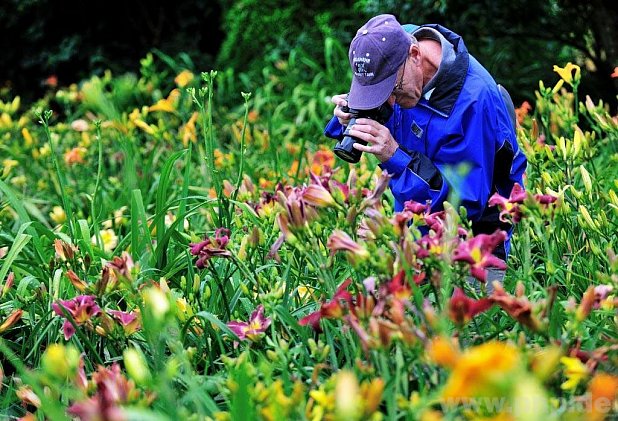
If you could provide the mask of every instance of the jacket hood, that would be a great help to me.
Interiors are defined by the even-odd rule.
[[[470,60],[468,51],[461,36],[446,28],[437,24],[428,24],[416,28],[412,35],[423,28],[431,28],[439,32],[447,41],[453,45],[456,55],[455,60],[436,75],[435,88],[426,104],[424,104],[445,116],[449,116],[460,93],[464,83],[468,70]]]

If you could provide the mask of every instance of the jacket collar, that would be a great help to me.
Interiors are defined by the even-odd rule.
[[[436,74],[435,79],[432,83],[435,87],[428,100],[421,100],[420,104],[424,105],[447,117],[451,114],[454,105],[459,96],[466,77],[469,65],[469,54],[461,36],[437,24],[422,25],[419,29],[426,27],[432,28],[438,31],[449,42],[453,45],[456,55],[453,61],[441,67],[440,72]]]

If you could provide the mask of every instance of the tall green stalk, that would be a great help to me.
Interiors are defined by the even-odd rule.
[[[49,121],[53,114],[52,110],[47,110],[43,112],[37,112],[36,115],[39,119],[39,123],[43,125],[46,137],[50,147],[52,160],[55,170],[60,190],[63,207],[66,214],[71,237],[75,239],[75,234],[72,207],[65,189],[66,181],[65,174],[61,171],[55,151],[49,127]]]
[[[248,112],[249,108],[248,101],[251,96],[251,93],[247,93],[241,92],[244,100],[244,109],[245,109],[243,121],[243,126],[241,134],[240,157],[240,161],[238,175],[236,184],[236,188],[233,195],[233,201],[235,201],[243,178],[244,163],[245,149],[245,140],[246,132],[248,117]]]
[[[96,210],[95,201],[96,201],[100,185],[101,178],[102,172],[102,147],[101,124],[101,120],[95,122],[95,126],[98,150],[98,158],[97,175],[93,194],[91,200],[91,212],[92,224],[94,235],[96,239],[97,246],[102,249],[102,240],[99,232],[98,225],[98,218]]]

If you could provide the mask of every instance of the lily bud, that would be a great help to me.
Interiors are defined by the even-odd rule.
[[[23,313],[23,309],[19,309],[13,311],[0,326],[0,334],[6,331],[7,330],[21,319]]]
[[[584,142],[584,136],[580,128],[576,126],[575,129],[574,137],[573,142],[573,158],[577,158],[580,155],[582,147],[582,143]]]
[[[68,378],[75,373],[79,365],[79,351],[71,345],[55,344],[51,344],[45,351],[42,357],[41,365],[45,373],[54,378],[63,380]]]
[[[159,289],[160,288],[152,287],[147,289],[142,293],[144,302],[149,310],[156,320],[161,321],[166,315],[170,309],[170,304],[166,294]]]
[[[134,348],[126,348],[123,353],[124,362],[129,376],[131,378],[139,385],[143,385],[150,379],[151,375],[144,357],[141,352]]]
[[[342,371],[337,374],[337,379],[335,391],[335,398],[336,412],[340,419],[357,419],[359,414],[360,398],[358,382],[354,373],[349,371]]]
[[[333,197],[328,190],[319,184],[311,184],[303,190],[302,195],[302,200],[306,203],[313,206],[320,207],[324,207],[335,206],[336,202]]]
[[[592,181],[589,173],[585,168],[583,165],[580,165],[579,169],[582,177],[582,181],[584,185],[585,189],[587,193],[591,193],[592,189]]]

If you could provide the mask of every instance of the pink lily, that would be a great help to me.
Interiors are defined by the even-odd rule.
[[[430,210],[430,208],[428,204],[422,204],[418,202],[411,200],[410,200],[404,203],[404,210],[407,211],[414,213],[412,214],[420,215],[424,214]]]
[[[298,188],[287,187],[284,192],[281,190],[277,191],[277,199],[285,211],[280,214],[293,228],[300,228],[304,227],[308,220],[315,216],[315,211],[312,212],[310,208],[307,207],[305,202],[302,199],[302,195]],[[284,231],[283,226],[281,231]]]
[[[123,328],[124,332],[127,336],[135,332],[141,328],[139,316],[139,313],[131,312],[125,312],[117,310],[107,310],[107,313],[111,315],[116,321],[118,321]]]
[[[506,240],[506,232],[502,231],[497,231],[492,235],[480,234],[466,241],[462,242],[454,252],[452,260],[465,262],[470,264],[470,274],[482,282],[485,282],[487,274],[486,267],[494,267],[500,269],[506,269],[506,265],[504,261],[493,255],[492,253],[497,246]]]
[[[424,219],[425,219],[425,223],[429,229],[434,231],[438,235],[436,236],[441,236],[444,230],[444,227],[446,215],[446,211],[440,211],[429,214],[425,214]]]
[[[96,391],[94,395],[84,400],[76,402],[69,407],[67,411],[70,415],[77,417],[80,421],[111,420],[118,421],[126,419],[120,406],[137,398],[140,394],[135,387],[133,381],[127,380],[123,375],[118,364],[114,363],[109,369],[99,365],[97,372],[93,374],[92,379],[96,386]]]
[[[302,199],[305,203],[319,208],[324,207],[335,206],[336,202],[331,194],[325,187],[320,184],[311,184],[303,189],[301,195]]]
[[[599,309],[601,305],[602,301],[606,299],[613,290],[613,285],[598,285],[594,287],[595,300],[594,300],[593,309]]]
[[[272,321],[271,319],[264,316],[264,305],[259,305],[252,313],[248,322],[236,321],[232,321],[226,324],[236,335],[241,340],[249,339],[253,342],[257,342],[263,335],[266,330],[270,325]]]
[[[335,230],[328,239],[327,244],[327,248],[329,248],[333,254],[338,251],[347,251],[350,259],[355,262],[369,258],[369,253],[366,248],[355,242],[346,232],[339,230]]]
[[[101,312],[100,308],[95,301],[95,297],[91,295],[81,295],[69,300],[63,300],[52,304],[52,308],[55,313],[61,317],[65,317],[64,309],[70,314],[76,325],[82,325]],[[69,320],[64,320],[63,329],[65,339],[68,340],[75,332],[73,325]]]
[[[129,279],[131,278],[131,272],[134,266],[135,266],[131,256],[125,251],[123,251],[121,257],[115,256],[112,261],[107,263],[106,266],[108,266],[112,269],[117,273],[122,276]]]
[[[513,223],[517,223],[521,220],[522,212],[519,205],[523,203],[527,196],[526,192],[520,184],[515,183],[508,199],[503,197],[499,193],[494,193],[488,201],[488,205],[491,206],[497,205],[500,209],[500,220],[504,222],[508,222],[507,215]]]

